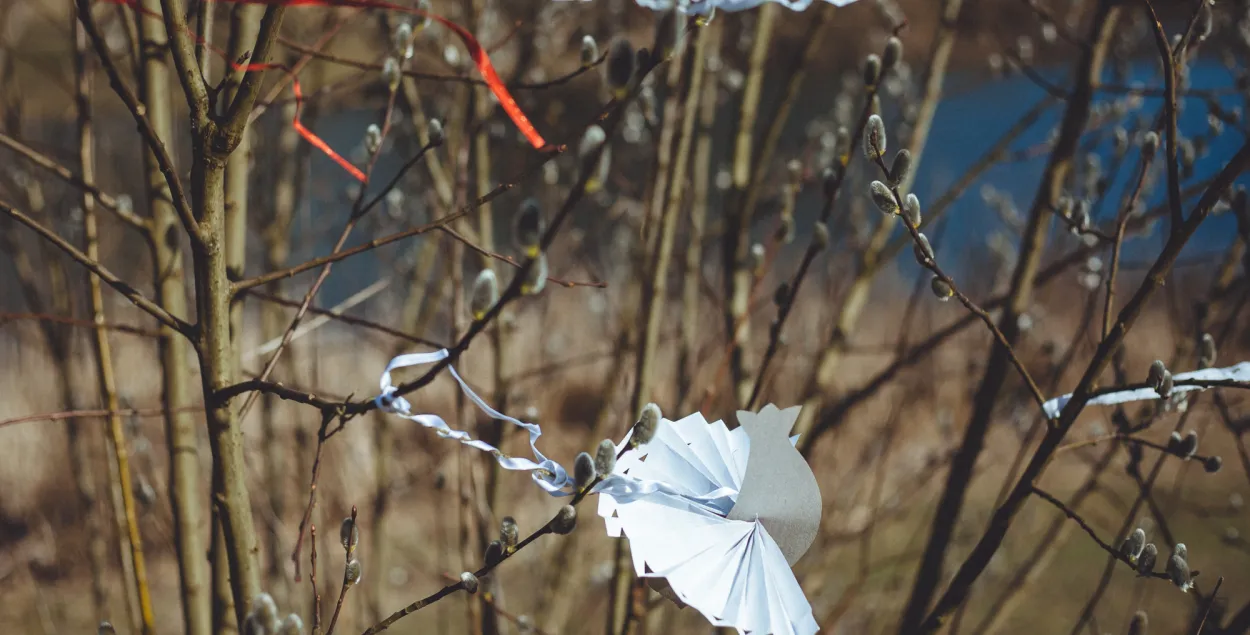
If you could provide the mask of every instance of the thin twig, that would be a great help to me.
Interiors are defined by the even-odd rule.
[[[1131,567],[1135,567],[1135,563],[1123,552],[1102,540],[1094,529],[1078,514],[1057,498],[1035,486],[1031,486],[1031,493],[1045,500],[1065,514],[1069,518],[1076,522],[1085,533],[1101,548],[1116,559]],[[1166,572],[1152,571],[1137,574],[1142,577],[1151,577],[1156,579],[1169,580],[1169,576]]]
[[[321,635],[321,598],[316,579],[317,563],[316,532],[316,525],[311,525],[309,531],[311,543],[311,562],[309,578],[313,596],[312,621],[312,633],[315,635]],[[295,580],[299,582],[298,564],[297,562]]]
[[[146,337],[160,337],[160,332],[129,325],[105,322],[96,323],[91,320],[78,319],[43,313],[24,313],[0,311],[0,325],[10,321],[26,320],[57,323],[71,326],[89,328],[96,328]]]
[[[349,578],[349,571],[353,558],[355,547],[355,542],[349,539],[345,549],[343,580],[334,611],[326,631],[326,635],[332,635],[344,603],[347,592],[357,583]],[[357,508],[354,504],[351,511],[352,535],[360,530],[356,527],[357,515]]]
[[[70,419],[107,417],[115,415],[120,416],[152,417],[166,415],[167,411],[162,408],[120,408],[115,410],[105,409],[74,410],[28,415],[2,420],[0,420],[0,428],[7,426],[30,422],[43,421],[58,421]],[[179,410],[183,412],[203,412],[203,406],[189,406]]]
[[[146,110],[133,91],[127,86],[109,53],[109,48],[91,14],[92,0],[76,0],[79,20],[90,39],[115,92],[122,100],[134,119],[146,145],[156,159],[169,188],[174,206],[183,225],[193,244],[199,247],[203,247],[203,238],[173,161],[165,145],[146,116]],[[167,19],[172,7],[166,6]]]
[[[339,56],[302,45],[287,38],[278,38],[280,44],[300,54],[336,64],[378,73],[382,72],[383,64],[366,62]],[[578,69],[547,81],[532,83],[513,83],[506,86],[511,90],[540,90],[564,84],[594,69],[608,59],[606,52],[588,65],[581,65]],[[467,76],[433,74],[405,69],[401,72],[404,76],[416,79],[460,83],[478,86],[488,86],[486,81]]]
[[[1207,620],[1214,605],[1216,598],[1224,580],[1224,576],[1220,576],[1217,580],[1206,606],[1198,623],[1194,630],[1192,631],[1192,635],[1201,635]]]
[[[280,280],[286,279],[307,271],[343,260],[394,242],[433,231],[464,216],[468,211],[462,210],[438,219],[431,223],[401,231],[381,238],[374,239],[350,249],[345,249],[301,263],[283,270],[268,273],[235,283],[234,290],[236,294]]]
[[[37,233],[108,284],[132,302],[135,306],[144,311],[165,325],[188,337],[193,337],[196,327],[168,313],[164,309],[115,275],[62,238],[4,200],[0,200],[0,211],[8,215]]]
[[[361,318],[343,314],[343,313],[314,306],[310,306],[307,311],[314,315],[323,316],[333,320],[375,331],[409,342],[442,349],[445,345],[439,342],[400,331],[382,324]],[[301,302],[250,288],[242,291],[248,295],[275,304],[290,308],[300,308]],[[0,319],[4,319],[4,314],[0,312]]]
[[[406,616],[430,605],[455,592],[466,588],[464,580],[458,580],[433,593],[408,605],[363,631],[362,635],[374,635],[387,629],[396,622]],[[548,522],[519,542],[514,549],[504,551],[496,561],[486,563],[472,574],[479,580],[485,577],[501,564],[514,556],[541,536],[555,532],[555,525],[561,512],[557,512]],[[584,489],[575,494],[568,504],[576,508],[585,497],[592,493],[599,480],[598,478]]]
[[[61,179],[91,194],[99,205],[114,214],[126,224],[146,235],[148,231],[148,222],[131,211],[122,207],[115,197],[101,190],[93,184],[88,182],[65,166],[0,131],[0,144],[24,157],[32,163],[54,174]]]
[[[1140,0],[1147,13],[1162,64],[1165,86],[1164,116],[1166,120],[1166,139],[1168,195],[1173,225],[1180,225],[1183,221],[1182,202],[1180,192],[1180,178],[1177,157],[1178,133],[1176,83],[1177,79],[1176,56],[1150,0]]]

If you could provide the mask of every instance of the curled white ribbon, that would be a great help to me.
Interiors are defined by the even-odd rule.
[[[408,354],[395,357],[388,364],[380,379],[381,394],[374,400],[379,409],[399,416],[435,430],[440,436],[457,440],[467,446],[492,454],[503,469],[519,471],[530,471],[533,479],[539,486],[553,496],[567,496],[573,492],[563,491],[573,483],[565,469],[556,462],[546,458],[534,445],[542,433],[539,425],[521,421],[496,411],[483,401],[462,379],[450,363],[447,368],[466,396],[480,409],[492,418],[508,422],[529,431],[530,447],[536,460],[506,456],[495,447],[483,441],[474,439],[465,432],[452,429],[441,417],[431,414],[412,414],[410,403],[401,396],[394,395],[396,389],[391,380],[391,372],[399,368],[436,363],[448,358],[449,354],[446,348],[435,352]]]
[[[481,410],[492,418],[510,423],[524,429],[529,433],[530,445],[535,460],[508,456],[486,442],[474,439],[466,432],[453,429],[437,414],[413,414],[410,403],[404,398],[395,394],[397,388],[392,384],[391,371],[401,368],[436,363],[449,358],[449,352],[445,348],[434,352],[399,355],[390,361],[380,378],[381,393],[373,400],[379,409],[435,430],[441,437],[454,439],[469,447],[492,454],[500,466],[508,470],[532,472],[531,477],[543,490],[553,496],[568,496],[575,493],[575,486],[567,470],[556,462],[545,457],[535,445],[542,432],[537,424],[522,421],[496,411],[475,393],[459,375],[452,365],[447,365],[448,370],[466,396]],[[738,493],[735,488],[725,487],[701,494],[683,491],[667,483],[614,473],[606,476],[592,489],[594,493],[607,494],[624,501],[657,494],[681,499],[694,507],[700,508],[724,517],[732,507]],[[618,451],[625,446],[623,441]]]

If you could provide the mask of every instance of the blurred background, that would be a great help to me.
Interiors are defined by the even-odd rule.
[[[1096,0],[861,0],[845,8],[764,9],[718,14],[693,37],[675,37],[687,24],[625,1],[432,0],[431,11],[471,30],[541,134],[569,149],[545,163],[477,79],[466,45],[446,26],[379,9],[296,5],[287,11],[270,59],[296,72],[304,100],[295,102],[287,71],[268,72],[244,140],[236,281],[284,269],[332,253],[363,186],[292,128],[294,116],[351,163],[371,173],[363,197],[383,196],[347,237],[347,248],[428,224],[504,184],[509,186],[453,226],[392,242],[335,263],[270,378],[331,401],[372,398],[388,358],[455,342],[468,324],[475,277],[492,267],[505,286],[523,257],[515,222],[527,204],[553,219],[589,166],[598,177],[545,254],[551,280],[541,292],[515,301],[456,363],[468,382],[501,411],[543,425],[542,451],[566,466],[604,438],[621,439],[647,400],[675,419],[694,411],[728,422],[745,402],[805,405],[802,447],[821,485],[825,505],[821,535],[795,569],[824,633],[895,633],[937,525],[951,524],[940,590],[969,551],[1046,429],[1029,389],[1012,367],[994,383],[993,336],[959,301],[937,302],[905,230],[874,206],[868,183],[883,176],[859,143],[868,111],[882,115],[889,149],[910,148],[916,165],[900,189],[917,194],[937,260],[961,292],[999,321],[1009,297],[1014,352],[1048,398],[1073,390],[1098,346],[1117,218],[1129,218],[1114,287],[1120,307],[1135,292],[1167,239],[1167,177],[1161,160],[1141,171],[1143,141],[1163,110],[1165,92],[1154,31],[1141,2],[1112,3],[1113,26]],[[1185,542],[1200,591],[1183,594],[1163,580],[1137,578],[1051,505],[1031,499],[944,633],[1122,633],[1137,610],[1147,611],[1153,633],[1196,633],[1216,578],[1224,578],[1201,633],[1250,633],[1250,467],[1245,438],[1250,410],[1242,390],[1083,412],[1040,482],[1113,545],[1138,526],[1168,555],[1171,542]],[[89,632],[103,619],[128,634],[137,620],[114,435],[108,434],[87,272],[28,228],[0,215],[0,623],[13,633]],[[331,613],[344,563],[334,528],[357,507],[364,581],[347,595],[338,629],[356,633],[477,566],[506,515],[526,536],[561,507],[528,480],[413,423],[375,413],[353,419],[320,448],[318,410],[265,394],[240,422],[265,587],[281,609],[313,622],[305,538],[299,583],[292,560],[315,468],[321,610]],[[73,2],[0,0],[0,197],[78,247],[86,243],[80,162]],[[171,440],[161,394],[171,375],[182,375],[198,474],[200,544],[211,545],[211,460],[196,356],[171,369],[152,318],[106,287],[103,317],[157,633],[185,633],[171,493]],[[1246,359],[1249,224],[1242,176],[1221,197],[1132,331],[1101,385],[1140,382],[1155,358],[1177,373],[1197,368],[1209,333],[1223,367]],[[593,633],[608,621],[615,551],[588,499],[571,536],[543,536],[491,574],[486,595],[450,597],[391,626],[396,633]],[[1167,34],[1195,33],[1179,70],[1177,156],[1186,211],[1248,139],[1250,3],[1223,0],[1204,18],[1194,0],[1153,1]],[[185,251],[185,237],[134,231],[124,217],[150,215],[143,139],[97,63],[90,63],[94,182],[102,197],[98,260],[150,298],[160,294],[159,244]],[[233,339],[240,377],[259,376],[320,271],[318,267],[253,288],[237,297]],[[633,51],[678,42],[673,60],[647,75],[609,137],[603,163],[586,165],[586,129],[604,113],[616,87],[603,59],[623,39]],[[124,81],[141,86],[135,7],[98,1],[92,12]],[[409,401],[487,439],[502,433],[440,378]],[[1088,118],[1058,180],[1070,220],[1050,221],[1047,166],[1064,147],[1063,114],[1074,100],[1088,100]],[[711,633],[705,618],[651,593],[644,622],[649,633]],[[169,76],[170,153],[186,182],[194,151],[185,97]],[[191,2],[186,15],[210,15],[213,46],[230,47],[234,4]],[[1198,433],[1200,457],[1220,456],[1222,470],[1160,452],[1173,429]],[[1035,289],[1021,293],[1013,276],[1030,236],[1043,237]],[[972,471],[949,524],[937,510],[954,460]],[[655,286],[656,231],[669,231],[676,245]],[[190,256],[173,283],[196,306]],[[506,452],[523,456],[527,437],[509,428],[499,440]],[[822,240],[800,289],[788,294],[812,242]],[[400,22],[415,26],[410,59],[394,41]],[[434,124],[447,139],[412,166]],[[207,53],[207,78],[223,77],[223,54]],[[901,41],[901,59],[881,69],[891,35]],[[678,214],[671,230],[658,229],[666,200]],[[673,168],[675,140],[687,133],[690,147]],[[1081,89],[1081,68],[1094,64],[1098,81]],[[970,451],[968,427],[980,419],[985,428]],[[789,313],[778,338],[772,326],[781,306]]]

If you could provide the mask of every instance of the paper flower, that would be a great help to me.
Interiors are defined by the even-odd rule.
[[[610,536],[628,538],[635,571],[641,577],[664,578],[677,600],[698,610],[714,624],[753,634],[812,634],[818,630],[809,605],[790,568],[809,548],[820,525],[821,498],[813,473],[794,447],[797,437],[786,439],[798,415],[799,407],[782,410],[770,404],[758,413],[738,412],[740,427],[730,432],[722,421],[708,423],[699,412],[674,422],[663,421],[651,443],[626,452],[618,459],[613,477],[667,483],[673,491],[621,496],[607,480],[600,491],[599,510]]]
[[[658,11],[666,11],[674,9],[674,5],[679,12],[686,14],[700,15],[709,13],[714,10],[729,11],[742,11],[757,7],[768,2],[774,2],[794,11],[802,11],[808,8],[815,0],[636,0],[640,6]],[[846,6],[857,0],[823,0],[836,6]]]
[[[821,495],[812,471],[794,446],[798,436],[787,438],[801,408],[781,410],[770,404],[757,413],[738,411],[739,427],[731,431],[720,420],[709,424],[699,412],[675,422],[662,420],[650,442],[626,451],[632,431],[615,448],[619,457],[611,474],[605,475],[591,492],[599,494],[599,510],[610,536],[628,538],[635,571],[640,576],[667,583],[658,590],[664,595],[701,612],[711,623],[754,635],[810,635],[818,630],[811,608],[790,567],[809,549],[820,526]],[[473,392],[450,365],[446,367],[467,397],[487,415],[527,430],[534,460],[507,456],[494,447],[451,428],[436,414],[413,414],[409,401],[397,395],[390,373],[397,368],[443,362],[450,354],[444,350],[393,358],[380,378],[381,394],[374,399],[379,408],[436,430],[440,437],[455,439],[467,446],[492,454],[503,469],[530,471],[535,482],[553,497],[571,495],[576,487],[567,470],[537,450],[540,427],[497,412]]]

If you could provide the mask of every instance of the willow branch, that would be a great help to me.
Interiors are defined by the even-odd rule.
[[[196,329],[194,325],[171,315],[132,286],[125,282],[52,231],[46,228],[29,216],[0,199],[0,211],[8,215],[34,231],[80,264],[85,267],[128,299],[137,307],[149,314],[163,324],[188,337],[192,337]]]

